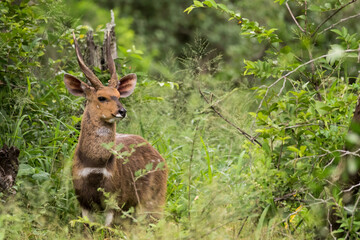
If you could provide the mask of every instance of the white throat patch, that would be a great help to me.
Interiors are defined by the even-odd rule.
[[[96,134],[99,136],[107,136],[111,134],[112,132],[112,130],[106,127],[101,127],[96,130]]]
[[[82,169],[79,172],[79,176],[84,177],[88,176],[88,175],[93,173],[96,174],[103,174],[104,177],[108,178],[112,176],[112,174],[105,168],[96,168],[90,167],[86,167]]]

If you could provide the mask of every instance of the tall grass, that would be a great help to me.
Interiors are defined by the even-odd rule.
[[[256,218],[257,214],[254,210],[259,208],[256,195],[250,189],[256,189],[248,167],[254,156],[244,153],[251,148],[236,131],[210,112],[196,89],[183,89],[186,93],[186,97],[174,100],[174,96],[179,96],[178,90],[156,85],[137,88],[133,98],[126,100],[125,105],[129,111],[128,118],[118,123],[118,132],[143,135],[147,139],[157,148],[167,161],[170,170],[168,182],[168,191],[164,217],[151,231],[147,231],[147,226],[135,225],[125,233],[118,229],[111,236],[115,238],[125,236],[131,239],[145,239],[162,237],[166,239],[184,238],[189,239],[204,237],[209,239],[232,238],[238,234],[240,228],[249,215]],[[80,210],[73,191],[70,172],[71,162],[79,131],[77,127],[82,107],[82,100],[70,97],[65,91],[61,75],[56,78],[30,82],[28,88],[16,90],[10,98],[16,102],[11,116],[2,116],[1,131],[6,137],[2,138],[1,144],[5,143],[17,146],[21,150],[20,161],[20,168],[16,186],[17,194],[2,201],[0,218],[1,230],[0,239],[81,239],[84,235],[83,220],[76,222],[80,215]],[[245,121],[236,121],[240,125],[249,123],[246,113],[250,105],[243,102],[252,103],[252,95],[242,90],[238,90],[219,104],[225,114],[230,113]],[[98,227],[98,231],[87,233],[96,239],[104,237],[103,228]],[[213,81],[213,75],[203,76],[204,86]],[[162,101],[144,100],[144,96],[161,97]],[[215,90],[220,93],[227,90],[219,88]]]
[[[2,98],[0,116],[1,144],[14,145],[20,149],[20,167],[16,187],[17,194],[13,196],[1,196],[0,209],[0,239],[82,239],[86,238],[101,239],[107,238],[116,239],[253,239],[262,237],[267,215],[278,216],[273,210],[272,193],[277,190],[271,178],[277,172],[267,170],[271,160],[264,158],[260,149],[244,139],[237,131],[213,113],[198,91],[211,92],[215,106],[220,108],[223,115],[245,130],[250,130],[251,122],[247,112],[254,108],[255,99],[250,91],[240,88],[234,89],[231,83],[223,80],[219,57],[202,59],[207,56],[206,46],[193,46],[180,60],[169,58],[170,64],[155,64],[149,73],[140,73],[138,88],[130,98],[123,101],[128,111],[128,117],[117,124],[117,132],[141,135],[156,147],[169,165],[168,190],[164,218],[154,225],[133,224],[126,232],[118,227],[106,229],[101,220],[93,225],[92,231],[84,227],[88,220],[80,218],[80,209],[73,190],[70,171],[73,154],[78,137],[84,99],[72,97],[66,92],[62,76],[50,62],[49,71],[27,78],[26,87],[20,85],[9,92],[5,89],[0,90]],[[274,220],[272,229],[266,232],[271,238],[282,237],[289,233]],[[161,80],[160,84],[153,79]],[[199,40],[199,44],[207,44]]]

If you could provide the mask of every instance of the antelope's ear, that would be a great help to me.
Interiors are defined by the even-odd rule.
[[[85,91],[88,89],[90,89],[90,86],[73,76],[69,74],[64,74],[64,82],[66,87],[71,94],[75,96],[85,96]]]
[[[136,85],[137,79],[137,75],[135,74],[128,74],[120,79],[118,85],[117,90],[118,90],[120,94],[120,98],[125,98],[131,95],[133,92]]]

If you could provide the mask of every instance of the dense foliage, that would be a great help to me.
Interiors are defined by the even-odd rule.
[[[334,175],[341,160],[346,155],[353,156],[346,166],[352,172],[359,172],[357,149],[344,150],[345,141],[357,144],[359,136],[347,134],[359,93],[359,18],[358,1],[274,1],[256,0],[248,2],[221,1],[130,1],[126,0],[102,1],[5,0],[0,2],[0,100],[0,145],[17,146],[20,150],[20,167],[15,189],[17,193],[11,196],[0,195],[0,239],[83,239],[84,234],[96,239],[110,238],[139,239],[244,239],[270,239],[287,238],[304,239],[341,237],[347,239],[358,239],[360,230],[359,193],[353,191],[355,201],[345,204],[343,198],[344,186],[335,181]],[[72,44],[71,31],[75,32],[81,44],[85,43],[85,35],[88,30],[94,30],[95,41],[102,42],[104,25],[110,20],[109,9],[114,9],[119,57],[116,61],[119,76],[133,71],[139,76],[138,85],[133,95],[124,101],[129,113],[127,118],[118,123],[118,132],[138,134],[151,142],[165,158],[169,166],[168,192],[164,219],[149,228],[140,224],[127,231],[103,227],[103,218],[92,224],[93,228],[83,233],[88,219],[80,218],[80,211],[71,182],[71,161],[78,136],[84,100],[70,96],[63,83],[63,73],[68,72],[82,79]],[[106,79],[109,73],[94,69],[101,79]],[[332,222],[331,212],[335,209],[336,222]]]

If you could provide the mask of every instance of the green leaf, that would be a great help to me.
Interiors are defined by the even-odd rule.
[[[227,13],[229,13],[229,10],[226,5],[222,4],[217,4],[218,7],[222,10]]]
[[[209,7],[215,7],[213,8],[217,9],[217,5],[215,1],[213,0],[207,0],[203,2],[205,4]]]
[[[288,146],[287,149],[293,152],[299,153],[297,152],[299,152],[299,148],[298,150],[295,146]]]
[[[192,5],[190,6],[183,11],[188,14],[194,9],[194,6]]]
[[[195,6],[198,7],[204,7],[203,3],[199,1],[195,0],[193,1]]]
[[[315,108],[319,113],[320,115],[324,115],[328,113],[329,112],[329,108],[324,102],[316,101],[315,104]]]
[[[330,31],[335,33],[340,36],[342,36],[342,32],[340,30],[336,29],[331,29]]]
[[[311,4],[308,8],[308,10],[316,12],[322,12],[322,11],[321,7],[315,4]]]
[[[163,170],[162,169],[164,168],[165,162],[161,162],[157,164],[155,169]]]
[[[31,166],[27,164],[20,164],[19,167],[18,176],[24,176],[33,174],[35,171],[35,169]]]
[[[32,175],[32,178],[39,181],[43,181],[49,179],[50,175],[49,173],[45,172],[41,171],[43,172],[37,173]]]
[[[153,163],[150,163],[145,166],[146,171],[151,171],[153,167]]]
[[[270,205],[268,205],[263,211],[260,217],[256,230],[255,235],[255,239],[258,240],[260,239],[261,235],[261,230],[262,230],[265,219],[265,218],[270,207]]]

